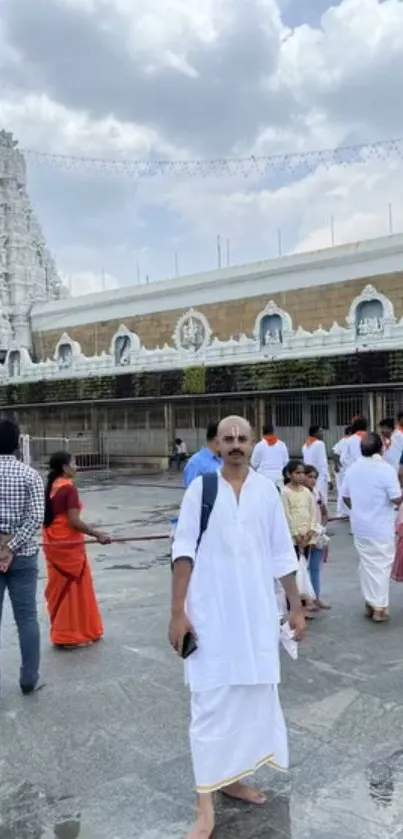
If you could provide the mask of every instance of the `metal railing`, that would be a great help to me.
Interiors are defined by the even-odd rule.
[[[49,460],[52,453],[62,450],[69,451],[67,438],[62,437],[36,437],[28,435],[22,435],[20,442],[20,447],[24,461],[38,470],[43,471],[48,468]]]
[[[36,437],[28,435],[22,435],[20,439],[20,449],[24,462],[25,462],[42,472],[48,470],[50,457],[56,451],[67,451],[74,455],[79,471],[108,471],[110,463],[107,441],[101,437],[95,444],[93,437],[81,435],[74,437]]]

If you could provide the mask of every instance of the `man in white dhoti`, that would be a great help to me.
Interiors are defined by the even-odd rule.
[[[378,623],[383,622],[389,618],[389,591],[390,575],[395,555],[395,508],[403,501],[396,470],[382,458],[382,441],[379,435],[369,432],[361,441],[361,456],[348,468],[343,482],[342,491],[344,501],[351,510],[350,518],[354,541],[360,559],[359,570],[361,588],[365,601],[366,616]]]
[[[314,466],[318,473],[316,488],[322,498],[325,505],[327,504],[328,496],[329,469],[326,448],[323,438],[323,430],[320,426],[312,425],[309,429],[309,434],[302,448],[303,461],[305,465]]]
[[[349,510],[344,504],[341,491],[341,487],[343,482],[346,470],[345,463],[345,457],[346,445],[351,435],[351,426],[347,426],[345,429],[344,436],[337,442],[333,448],[334,460],[334,469],[337,494],[337,516],[340,518],[345,516],[349,516]]]
[[[263,429],[263,438],[254,448],[252,453],[251,464],[255,470],[266,477],[270,478],[280,490],[283,485],[283,470],[289,461],[289,453],[286,444],[278,438],[274,432],[274,428],[272,424],[266,424]]]
[[[184,495],[173,547],[173,578],[172,611],[169,633],[171,645],[180,655],[189,632],[196,638],[197,650],[185,660],[185,673],[191,692],[191,717],[190,736],[192,757],[198,797],[198,814],[196,823],[187,839],[210,839],[214,829],[213,793],[219,790],[228,796],[248,803],[263,804],[266,799],[263,793],[241,782],[266,763],[288,768],[288,754],[286,729],[278,695],[279,669],[279,624],[274,581],[280,578],[290,605],[289,622],[299,640],[304,632],[304,618],[295,578],[298,565],[279,494],[272,482],[248,467],[252,444],[251,427],[242,417],[230,417],[220,423],[218,435],[223,466],[217,477],[217,493],[207,527],[199,543],[204,478],[196,478]]]
[[[263,439],[254,446],[251,458],[251,465],[258,473],[271,480],[280,491],[284,485],[283,471],[290,459],[288,449],[285,443],[279,439],[275,433],[273,423],[267,423],[263,428]],[[287,602],[284,590],[280,583],[276,581],[275,587],[279,616],[281,621],[284,620],[287,614]]]

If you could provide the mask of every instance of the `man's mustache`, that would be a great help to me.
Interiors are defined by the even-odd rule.
[[[244,455],[243,451],[236,449],[232,450],[229,453],[230,456],[234,454],[242,455],[242,456]]]

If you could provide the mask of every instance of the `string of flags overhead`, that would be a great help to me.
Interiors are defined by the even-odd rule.
[[[122,176],[137,179],[159,177],[200,178],[258,177],[281,174],[303,175],[322,167],[328,169],[334,166],[348,166],[355,163],[365,164],[375,160],[403,160],[403,138],[313,151],[265,155],[253,155],[246,157],[228,157],[205,159],[152,159],[144,160],[78,156],[31,149],[21,149],[28,162],[41,167],[56,168],[64,171],[105,174],[117,177]]]

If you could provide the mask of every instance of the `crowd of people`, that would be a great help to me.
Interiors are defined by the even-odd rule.
[[[266,799],[262,791],[243,782],[264,764],[288,768],[287,734],[278,695],[280,638],[285,623],[294,642],[303,639],[306,623],[317,611],[330,609],[322,597],[321,575],[330,542],[327,532],[328,512],[329,464],[321,427],[311,426],[299,459],[290,459],[286,445],[276,435],[272,425],[265,426],[263,438],[253,449],[251,428],[244,418],[230,417],[210,427],[205,448],[190,459],[185,470],[185,492],[173,543],[172,609],[169,636],[173,648],[185,659],[185,678],[191,693],[190,743],[198,798],[197,820],[186,839],[211,839],[215,825],[214,792],[260,806]],[[369,431],[365,417],[355,417],[334,449],[334,467],[337,490],[337,516],[348,518],[359,558],[359,574],[366,616],[377,624],[389,620],[389,579],[403,580],[403,512],[403,497],[399,478],[403,461],[403,414],[399,414],[397,424],[387,419],[380,423],[380,434]]]
[[[265,764],[288,768],[287,732],[278,694],[280,678],[279,647],[281,641],[295,659],[308,622],[330,607],[322,596],[322,572],[329,548],[328,523],[329,464],[321,427],[311,426],[299,458],[292,458],[271,424],[265,426],[262,440],[254,446],[251,426],[243,417],[234,416],[208,425],[205,447],[186,461],[184,475],[185,490],[172,547],[172,601],[168,640],[184,661],[186,682],[191,694],[190,744],[198,799],[197,821],[186,839],[210,839],[215,827],[214,793],[261,806],[267,799],[262,791],[245,783],[245,779]],[[40,689],[40,636],[36,602],[39,538],[43,545],[47,574],[45,597],[49,616],[51,644],[61,648],[74,649],[98,642],[104,631],[85,548],[85,535],[105,545],[111,537],[85,523],[82,517],[82,505],[75,483],[76,466],[73,457],[65,451],[52,454],[46,486],[37,472],[18,458],[19,429],[13,422],[3,419],[0,423],[0,621],[6,589],[9,594],[19,636],[21,655],[20,686],[24,696]],[[359,575],[366,616],[376,624],[388,621],[390,578],[403,582],[403,499],[401,485],[403,462],[403,412],[395,422],[387,418],[380,423],[379,434],[369,430],[365,417],[355,417],[333,449],[337,494],[337,516],[348,518],[359,560]]]

